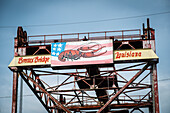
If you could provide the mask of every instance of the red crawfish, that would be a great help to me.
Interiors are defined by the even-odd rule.
[[[99,44],[95,44],[97,45],[94,45],[90,47],[81,47],[76,50],[66,50],[60,53],[58,57],[59,60],[63,62],[67,61],[66,60],[67,58],[67,60],[71,59],[73,62],[73,60],[77,60],[81,58],[81,57],[86,58],[94,57],[102,55],[106,53],[107,51],[97,54],[95,53],[97,52],[103,48],[107,46],[102,46],[99,48],[95,50],[96,49],[92,49],[96,46],[99,46]],[[88,52],[89,51],[91,52]]]

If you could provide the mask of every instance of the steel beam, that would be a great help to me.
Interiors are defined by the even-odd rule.
[[[112,103],[116,97],[117,98],[128,86],[142,74],[150,65],[149,61],[140,71],[127,82],[112,98],[111,97],[109,101],[107,101],[107,102],[104,106],[99,109],[100,110],[96,112],[99,113],[103,111],[110,103],[111,105],[111,101]]]
[[[35,95],[39,100],[44,107],[48,112],[48,113],[52,113],[51,110],[48,109],[45,102],[43,101],[41,96],[36,92],[34,88],[29,82],[28,78],[31,76],[32,72],[29,74],[29,77],[25,77],[22,73],[20,75],[25,82]]]
[[[151,70],[152,82],[152,88],[153,102],[153,113],[159,113],[159,101],[158,88],[157,74],[157,68],[156,63],[153,63],[152,66]]]
[[[63,110],[68,113],[71,113],[71,111],[64,106],[56,99],[50,94],[42,87],[36,82],[31,78],[29,77],[28,76],[26,73],[22,72],[20,72],[21,76],[24,78],[25,75],[28,79],[29,80],[37,87],[41,90],[42,90],[42,92],[48,96],[52,101],[56,103],[57,106]]]
[[[17,102],[18,88],[18,72],[13,72],[13,87],[12,100],[12,113],[17,113]]]

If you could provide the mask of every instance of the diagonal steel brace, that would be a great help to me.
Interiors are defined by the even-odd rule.
[[[37,83],[32,79],[25,73],[24,72],[20,72],[21,76],[25,75],[32,83],[38,87],[40,88],[38,89],[41,89],[44,93],[48,95],[50,99],[51,98],[56,104],[57,102],[58,106],[59,107],[68,113],[71,113],[71,111],[64,106],[50,94],[43,88]]]
[[[115,95],[108,101],[107,102],[106,104],[99,109],[100,110],[96,112],[99,113],[103,111],[109,104],[112,104],[110,103],[114,101],[114,99],[116,99],[127,87],[141,75],[150,65],[149,61],[140,71],[127,82]]]

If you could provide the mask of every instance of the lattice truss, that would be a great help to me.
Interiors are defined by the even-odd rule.
[[[109,111],[120,110],[129,110],[132,112],[137,110],[143,113],[142,108],[148,107],[151,112],[152,104],[152,82],[151,84],[153,73],[153,66],[154,62],[143,62],[141,63],[130,63],[116,64],[112,67],[106,67],[98,68],[100,74],[92,75],[89,71],[94,71],[86,68],[78,69],[74,69],[54,70],[51,68],[40,68],[20,69],[19,74],[36,96],[49,113],[66,112],[70,113],[74,111],[75,112],[81,112],[90,110],[94,110],[96,112],[107,111],[109,108]]]

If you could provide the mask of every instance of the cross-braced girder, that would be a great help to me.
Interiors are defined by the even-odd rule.
[[[108,109],[105,111],[114,111],[114,109],[120,109],[124,108],[128,110],[132,110],[131,112],[138,110],[142,111],[142,107],[151,108],[153,105],[152,100],[153,96],[152,91],[152,83],[150,79],[149,74],[151,77],[153,71],[151,67],[156,62],[146,62],[142,63],[135,63],[130,65],[116,64],[112,67],[99,68],[100,74],[95,75],[90,77],[85,69],[67,70],[57,70],[58,72],[54,70],[46,69],[49,71],[45,71],[41,69],[37,69],[33,68],[29,69],[20,69],[23,71],[19,71],[19,73],[23,79],[39,100],[48,112],[52,113],[59,112],[83,111],[94,110],[98,110],[95,112],[101,112],[105,109]],[[55,77],[60,76],[60,82],[52,85],[46,78],[51,77],[51,76]],[[107,93],[100,96],[96,94],[95,90],[106,91]],[[82,87],[79,83],[83,84]],[[107,100],[106,102],[102,100]]]

